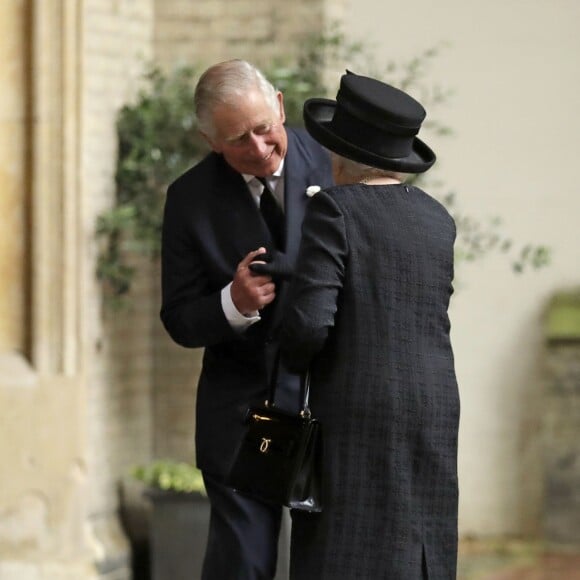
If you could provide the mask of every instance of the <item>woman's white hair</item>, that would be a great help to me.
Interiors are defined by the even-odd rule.
[[[257,88],[263,95],[275,114],[280,114],[280,108],[276,90],[260,70],[248,62],[240,59],[234,59],[214,65],[205,71],[200,78],[196,87],[194,98],[195,111],[198,121],[198,127],[202,132],[211,137],[215,137],[215,128],[213,124],[213,111],[216,106],[224,104],[233,104],[249,92]]]
[[[379,177],[388,177],[396,179],[402,182],[408,177],[408,174],[400,172],[373,167],[368,165],[351,160],[331,151],[333,162],[337,163],[343,174],[349,178],[354,182],[359,181],[364,178]]]

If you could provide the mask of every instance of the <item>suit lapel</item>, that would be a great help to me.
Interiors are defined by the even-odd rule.
[[[309,183],[312,171],[308,159],[299,145],[298,140],[294,133],[289,128],[288,133],[288,149],[285,161],[284,180],[286,224],[287,231],[286,238],[286,253],[292,260],[296,259],[299,247],[302,223],[307,202],[306,189],[312,183]]]
[[[215,182],[212,194],[212,213],[211,220],[214,228],[222,232],[217,238],[225,246],[220,250],[236,261],[236,265],[247,253],[265,244],[270,238],[269,232],[261,217],[255,202],[250,193],[243,177],[231,168],[220,155],[218,161],[220,167],[216,173],[218,177]]]

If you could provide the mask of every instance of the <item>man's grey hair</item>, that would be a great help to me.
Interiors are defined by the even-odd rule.
[[[194,98],[195,110],[198,122],[198,126],[201,131],[210,137],[215,137],[215,128],[213,122],[213,111],[216,106],[233,104],[252,90],[259,89],[274,112],[279,114],[280,108],[277,96],[277,91],[258,68],[246,61],[238,59],[217,63],[205,71],[200,78],[196,87]]]
[[[409,175],[405,173],[373,167],[368,165],[351,160],[335,153],[331,152],[332,155],[341,168],[345,175],[352,178],[353,182],[359,181],[364,178],[388,177],[396,179],[402,182],[406,180]]]

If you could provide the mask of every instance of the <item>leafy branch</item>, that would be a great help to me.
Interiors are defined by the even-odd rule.
[[[116,194],[114,206],[97,217],[96,234],[99,244],[99,254],[97,262],[97,276],[103,282],[108,296],[113,301],[129,293],[135,272],[127,263],[127,255],[133,253],[144,255],[151,259],[156,259],[160,251],[162,217],[165,191],[168,184],[205,154],[206,147],[198,131],[193,109],[194,83],[197,71],[190,67],[182,67],[167,75],[158,68],[152,68],[143,76],[143,85],[134,102],[121,107],[117,118],[118,152],[115,178]]]

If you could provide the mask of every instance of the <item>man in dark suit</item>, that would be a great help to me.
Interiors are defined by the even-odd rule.
[[[206,347],[197,391],[196,446],[197,462],[202,471],[212,509],[203,580],[264,580],[274,578],[282,509],[239,495],[223,483],[243,433],[243,418],[249,405],[265,401],[271,372],[277,380],[277,405],[297,411],[299,402],[299,378],[273,363],[277,349],[276,330],[284,300],[285,282],[251,271],[250,262],[274,254],[285,264],[292,264],[298,251],[301,224],[308,199],[306,188],[315,185],[323,187],[332,184],[329,155],[304,131],[286,128],[282,97],[255,67],[244,61],[237,60],[216,64],[203,74],[196,89],[195,103],[199,126],[213,151],[169,186],[165,208],[162,244],[162,321],[173,340],[185,347]]]

